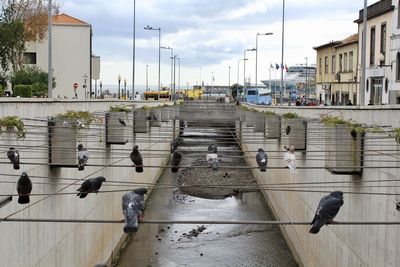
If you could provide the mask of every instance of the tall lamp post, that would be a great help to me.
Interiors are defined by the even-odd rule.
[[[126,90],[127,80],[125,77],[124,82],[124,90],[122,98],[125,99],[127,98],[127,91]]]
[[[175,58],[178,60],[178,90],[180,90],[180,58],[179,57]]]
[[[255,47],[256,55],[256,61],[255,65],[256,63],[255,70],[255,85],[257,89],[258,85],[258,36],[262,35],[267,36],[265,35],[270,35],[274,34],[271,32],[267,32],[269,33],[257,33],[256,36],[256,49]]]
[[[133,99],[131,100],[134,100],[135,94],[135,43],[136,25],[136,0],[133,0],[133,39],[133,55],[132,62],[133,60],[132,69],[132,93]]]
[[[285,0],[283,0],[283,4],[282,19],[282,39],[281,56],[281,81],[280,85],[281,89],[280,101],[280,105],[283,105],[283,85],[284,87],[283,78],[283,71],[284,53],[284,38],[285,20]]]
[[[305,94],[307,98],[309,98],[308,91],[308,57],[305,57],[306,63],[306,79],[305,90]]]
[[[173,79],[173,48],[169,47],[162,46],[161,49],[167,49],[171,50],[171,58],[170,56],[171,62],[171,71],[170,69],[171,75],[171,79],[170,88],[172,91]]]
[[[118,75],[118,101],[120,98],[120,89],[121,79],[121,75]]]
[[[229,66],[228,71],[228,87],[230,87],[230,83],[231,77],[230,76],[231,70],[231,66]]]
[[[99,97],[101,100],[102,96],[102,84],[103,86],[102,81],[100,81],[99,84],[100,88]]]
[[[84,82],[83,86],[85,89],[85,100],[87,97],[87,91],[86,93],[87,89],[86,91],[87,85],[87,79],[88,77],[86,73],[83,75]]]
[[[245,60],[247,60],[246,57],[246,52],[249,51],[256,51],[256,49],[254,48],[250,49],[248,49],[244,50],[244,89],[246,89],[246,77]]]
[[[148,25],[149,26],[144,27],[145,30],[149,30],[158,31],[159,35],[159,49],[158,66],[158,93],[159,93],[161,88],[160,87],[160,60],[161,44],[161,30],[160,26],[159,28],[154,28]],[[159,99],[159,94],[158,97]]]
[[[239,99],[238,94],[239,78],[239,67],[240,61],[246,61],[247,59],[245,58],[243,59],[238,59],[238,62],[237,75],[236,91],[236,97],[237,101]]]
[[[146,92],[150,91],[149,90],[148,85],[148,65],[146,65]]]
[[[173,70],[174,68],[173,73],[173,99],[175,102],[176,96],[176,84],[175,80],[176,76],[176,60],[178,57],[179,56],[175,55],[172,57],[173,61]]]

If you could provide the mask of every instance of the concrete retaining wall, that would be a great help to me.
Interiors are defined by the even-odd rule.
[[[307,190],[326,191],[379,192],[400,193],[397,182],[384,182],[384,180],[397,180],[400,174],[399,169],[378,168],[384,166],[400,167],[398,153],[400,148],[394,140],[386,135],[366,133],[364,165],[377,167],[370,169],[365,169],[361,177],[356,175],[334,175],[324,169],[325,164],[324,157],[327,144],[324,140],[326,136],[320,123],[314,121],[308,123],[307,146],[307,151],[296,152],[297,167],[321,167],[317,169],[298,169],[296,174],[290,174],[288,169],[267,169],[266,174],[254,169],[254,173],[260,184],[324,182],[335,182],[342,181],[347,183],[342,184],[306,185],[299,185],[306,187],[296,189]],[[397,252],[400,248],[400,226],[364,225],[334,225],[323,227],[319,233],[315,235],[308,233],[309,226],[281,226],[282,231],[301,266],[400,266],[400,257]],[[379,195],[365,195],[344,193],[344,204],[335,220],[340,221],[400,221],[400,212],[396,210],[396,201],[394,196]],[[309,192],[294,192],[265,190],[264,193],[277,220],[288,221],[311,221],[320,200],[327,193]],[[246,134],[242,135],[242,146],[245,151],[257,151],[258,147],[263,147],[269,157],[268,166],[284,167],[283,156],[284,152],[283,145],[279,139],[266,139],[263,133],[249,132],[247,127],[242,126]],[[380,117],[380,124],[387,125],[399,121],[399,110],[393,110],[369,111],[354,111],[345,109],[341,111],[345,118],[349,116],[368,122]],[[309,114],[316,118],[320,114],[328,111],[324,109],[307,109],[273,108],[278,113],[284,113],[290,111],[300,114]],[[255,159],[256,152],[247,152],[249,166],[257,166]],[[251,141],[255,139],[262,140],[258,145]],[[379,181],[374,183],[367,183],[373,180]],[[311,151],[321,151],[321,153],[315,153]],[[369,187],[372,185],[384,187]],[[348,186],[344,188],[339,185]]]
[[[48,142],[46,121],[28,120],[52,116],[70,110],[86,110],[92,112],[107,111],[110,106],[124,102],[94,100],[86,101],[16,100],[12,101],[8,99],[0,102],[0,117],[7,115],[15,115],[25,118],[27,133],[25,140],[17,140],[14,133],[0,133],[0,194],[16,194],[16,182],[22,172],[26,170],[33,183],[32,194],[53,194],[64,188],[63,192],[72,194],[52,196],[46,199],[42,196],[31,196],[31,204],[38,203],[16,214],[15,218],[81,219],[93,219],[116,220],[123,219],[121,204],[121,197],[125,192],[90,194],[84,199],[79,199],[75,193],[81,182],[72,179],[79,179],[103,176],[109,181],[119,181],[145,183],[155,183],[163,170],[163,168],[144,168],[144,172],[140,174],[135,172],[133,167],[113,167],[87,166],[84,171],[79,171],[75,168],[48,168]],[[0,244],[1,266],[92,266],[96,263],[107,262],[113,250],[123,236],[122,224],[53,223],[24,223],[2,222],[0,229],[2,240]],[[129,142],[125,145],[117,145],[105,146],[105,119],[92,123],[89,130],[79,130],[78,141],[84,144],[90,153],[89,164],[111,165],[131,165],[129,154],[134,144],[138,144],[144,159],[144,165],[162,166],[166,164],[169,158],[169,143],[173,136],[172,121],[162,122],[160,127],[152,127],[150,133],[133,135],[132,115],[128,122]],[[17,171],[8,162],[6,153],[11,145],[19,149],[22,163],[27,162],[32,164],[21,164],[21,169]],[[13,201],[0,209],[0,217],[5,217],[26,207],[17,203],[17,196]],[[139,185],[110,186],[106,181],[100,190],[133,189]],[[143,104],[135,103],[137,107]],[[150,103],[154,106],[160,103]]]

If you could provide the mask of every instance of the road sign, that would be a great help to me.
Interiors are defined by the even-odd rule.
[[[77,89],[78,87],[78,83],[74,83],[73,86],[74,89]]]

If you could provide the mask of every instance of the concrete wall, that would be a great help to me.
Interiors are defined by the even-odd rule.
[[[384,166],[400,166],[397,156],[391,153],[398,153],[400,148],[393,139],[385,135],[367,133],[364,148],[366,152],[364,159],[364,165],[378,167],[371,169],[365,169],[361,177],[356,175],[334,175],[324,169],[328,137],[322,124],[315,120],[308,123],[307,142],[307,151],[296,151],[297,167],[320,167],[316,169],[298,169],[296,174],[291,174],[285,169],[267,169],[267,173],[262,173],[257,170],[253,171],[260,184],[320,182],[348,182],[347,186],[354,186],[344,188],[337,185],[308,185],[299,189],[307,190],[368,192],[399,193],[396,182],[386,183],[382,181],[396,179],[400,174],[400,169],[378,168]],[[400,258],[397,252],[400,248],[400,226],[355,225],[351,226],[340,225],[323,227],[319,234],[313,235],[308,233],[309,226],[285,226],[281,227],[283,233],[301,266],[400,266]],[[340,221],[400,221],[400,214],[395,208],[395,196],[360,195],[344,193],[344,204],[335,220]],[[277,220],[288,221],[311,221],[320,200],[327,193],[309,192],[292,192],[263,190]],[[283,157],[284,151],[282,142],[278,139],[266,139],[263,133],[256,133],[247,127],[243,126],[242,145],[244,151],[257,151],[258,147],[263,147],[269,157],[268,166],[284,167]],[[399,119],[399,110],[375,110],[353,111],[345,109],[330,110],[333,114],[341,111],[344,117],[351,116],[351,112],[364,121],[375,121],[375,116],[380,116],[380,125],[387,125],[392,123],[392,115]],[[329,111],[325,109],[295,109],[298,114],[306,114],[314,118],[318,117],[318,113],[323,113]],[[247,152],[249,166],[256,166],[255,158],[256,152]],[[274,110],[283,113],[288,112],[288,108]],[[373,188],[364,186],[379,185],[384,187]],[[257,144],[251,141],[255,139],[262,140]],[[372,180],[378,180],[383,182],[367,183]],[[333,136],[342,141],[343,137]],[[370,150],[380,150],[374,153]],[[311,151],[321,151],[316,153]],[[386,150],[395,150],[390,152]]]
[[[87,166],[84,171],[79,171],[75,168],[61,168],[51,169],[46,164],[48,160],[48,142],[46,122],[29,119],[43,119],[47,116],[53,116],[69,109],[99,112],[98,117],[103,119],[92,123],[89,130],[83,129],[78,132],[78,142],[82,142],[87,147],[90,154],[89,164],[98,164],[131,165],[129,154],[134,144],[138,144],[144,159],[144,165],[162,166],[166,164],[169,158],[169,143],[173,136],[172,121],[161,123],[161,127],[152,127],[150,133],[133,135],[132,126],[132,116],[129,115],[127,131],[129,135],[129,143],[125,145],[117,145],[105,146],[105,128],[103,112],[116,103],[107,101],[77,102],[42,100],[13,100],[0,101],[0,118],[6,115],[23,116],[27,131],[26,138],[18,141],[13,133],[0,133],[0,140],[0,177],[1,183],[0,194],[16,194],[16,182],[22,171],[26,171],[33,182],[33,194],[52,194],[65,187],[64,192],[72,194],[52,196],[13,216],[17,218],[83,219],[94,219],[117,220],[123,219],[121,204],[121,196],[126,192],[90,194],[84,199],[79,199],[75,193],[81,182],[74,180],[66,180],[62,178],[77,179],[105,176],[109,183],[104,183],[101,190],[111,190],[120,189],[129,190],[138,187],[133,185],[110,186],[110,181],[123,181],[143,183],[152,183],[156,181],[163,170],[162,168],[145,168],[143,173],[139,174],[135,172],[133,167],[107,167]],[[122,230],[123,224],[47,223],[22,223],[2,222],[0,229],[0,235],[3,241],[0,245],[0,255],[3,266],[92,266],[96,263],[107,262],[115,247],[124,235]],[[32,164],[22,164],[20,170],[14,171],[6,156],[6,152],[10,146],[18,147],[22,161]],[[0,209],[0,217],[4,217],[25,207],[17,203],[16,196],[12,202]],[[45,196],[31,196],[31,205]],[[33,165],[38,163],[43,165]]]

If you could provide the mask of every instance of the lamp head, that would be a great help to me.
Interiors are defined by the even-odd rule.
[[[382,53],[380,53],[379,57],[379,61],[384,61],[385,59],[385,55]]]

